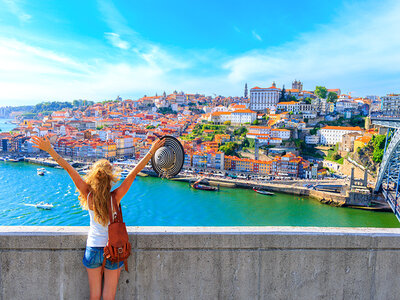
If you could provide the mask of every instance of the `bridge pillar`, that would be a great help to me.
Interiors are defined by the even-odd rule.
[[[381,135],[385,134],[386,136],[388,129],[388,128],[383,127],[379,126],[378,129],[378,134]]]

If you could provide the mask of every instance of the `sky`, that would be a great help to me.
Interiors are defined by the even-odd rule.
[[[44,101],[71,101],[75,99],[86,99],[96,101],[115,98],[120,95],[124,99],[136,99],[145,95],[171,93],[175,90],[209,95],[242,96],[245,83],[250,87],[269,87],[274,80],[279,87],[290,88],[293,80],[302,80],[305,90],[314,90],[317,85],[340,89],[354,96],[377,95],[400,92],[400,1],[387,0],[377,1],[310,0],[294,1],[209,0],[131,1],[114,0],[54,1],[0,0],[0,106],[34,104]]]

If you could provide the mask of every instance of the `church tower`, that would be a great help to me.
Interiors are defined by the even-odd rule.
[[[247,98],[248,96],[248,91],[247,82],[245,85],[244,94],[244,98]]]
[[[299,80],[300,81],[294,80],[292,83],[292,89],[297,89],[301,92],[303,88],[303,83]]]

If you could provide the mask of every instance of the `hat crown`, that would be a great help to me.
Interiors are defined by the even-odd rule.
[[[154,170],[157,174],[168,178],[176,176],[180,171],[182,169],[185,157],[184,149],[178,139],[174,137],[170,136],[164,136],[160,139],[165,139],[164,145],[157,150],[151,159],[151,163]]]

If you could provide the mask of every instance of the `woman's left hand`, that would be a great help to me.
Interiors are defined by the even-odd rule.
[[[41,150],[48,152],[52,149],[49,139],[46,137],[41,138],[41,137],[36,136],[32,136],[32,138],[34,145],[31,147],[38,148]]]
[[[157,150],[165,144],[165,139],[157,139],[152,145],[150,151],[150,152],[153,156]]]

